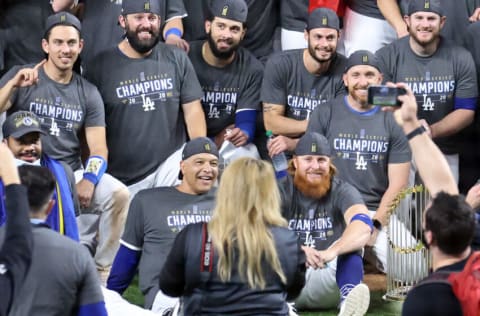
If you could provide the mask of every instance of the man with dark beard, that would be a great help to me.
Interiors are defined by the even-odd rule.
[[[214,0],[211,4],[211,11],[205,22],[205,28],[207,35],[207,41],[198,41],[191,43],[189,55],[198,77],[203,90],[202,104],[207,124],[207,136],[218,139],[217,146],[225,139],[237,146],[242,146],[253,140],[257,113],[260,109],[260,88],[263,72],[263,66],[249,51],[239,46],[245,36],[246,30],[245,23],[247,19],[248,8],[244,0]]]
[[[365,315],[369,305],[369,288],[364,284],[360,283],[363,277],[363,267],[361,251],[371,236],[373,224],[359,192],[353,186],[335,177],[336,169],[330,160],[331,152],[330,145],[325,137],[315,132],[308,132],[298,140],[294,156],[289,165],[289,176],[278,181],[282,197],[282,212],[289,224],[289,228],[297,232],[307,259],[307,270],[305,287],[295,302],[297,309],[322,309],[331,308],[340,303],[340,315]]]
[[[477,79],[474,62],[470,53],[462,47],[456,45],[439,34],[447,18],[444,14],[444,8],[439,0],[410,0],[408,7],[408,14],[405,18],[409,31],[410,36],[404,37],[377,51],[385,81],[398,82],[406,82],[414,93],[419,107],[418,117],[430,136],[444,154],[457,181],[459,177],[459,137],[458,133],[473,121],[478,95]]]
[[[165,185],[173,185],[178,181],[179,163],[181,159],[181,148],[187,139],[206,136],[206,125],[200,101],[203,94],[192,66],[185,52],[163,43],[158,43],[160,34],[160,7],[158,1],[123,0],[122,13],[119,17],[119,24],[125,31],[125,39],[120,42],[117,47],[104,51],[92,60],[91,67],[87,67],[86,75],[98,88],[105,102],[107,130],[107,142],[109,150],[109,172],[128,186],[132,197],[140,190]]]
[[[266,64],[261,93],[261,99],[263,106],[265,129],[270,130],[276,135],[281,135],[270,142],[268,147],[270,156],[277,154],[286,150],[293,150],[298,139],[305,132],[310,114],[318,106],[346,92],[342,79],[342,75],[345,68],[345,57],[336,53],[339,36],[339,20],[334,11],[326,8],[318,8],[311,12],[304,35],[309,44],[307,49],[286,51],[273,56]]]

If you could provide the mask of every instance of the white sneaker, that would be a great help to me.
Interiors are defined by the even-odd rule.
[[[345,298],[341,305],[340,310],[338,316],[361,316],[365,315],[368,309],[370,301],[370,292],[368,287],[366,284],[360,283],[353,288]]]
[[[293,302],[287,302],[288,308],[289,308],[289,312],[288,316],[300,316],[297,313],[297,311],[295,307],[295,303]]]

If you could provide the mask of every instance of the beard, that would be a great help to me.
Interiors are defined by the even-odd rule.
[[[294,176],[294,184],[297,189],[304,195],[311,198],[319,199],[323,197],[327,194],[331,187],[331,178],[332,176],[330,172],[323,177],[322,179],[318,180],[312,181],[308,179],[302,174],[296,172]]]
[[[335,52],[331,52],[329,57],[327,58],[320,58],[316,56],[315,52],[316,52],[314,47],[311,44],[310,46],[310,41],[308,44],[308,51],[310,55],[313,59],[319,63],[325,63],[330,61],[334,58],[335,54]]]
[[[229,49],[225,50],[220,50],[218,49],[214,39],[212,38],[211,31],[207,33],[207,35],[208,43],[213,54],[216,58],[224,60],[231,58],[236,51],[238,50],[239,44],[239,43],[234,44],[233,39],[231,39],[226,41],[227,43],[231,45]]]
[[[424,47],[429,45],[435,42],[439,37],[440,31],[432,31],[432,36],[430,39],[424,40],[426,39],[421,39],[419,38],[414,30],[410,30],[409,35],[410,33],[411,38],[419,45]]]
[[[146,40],[141,40],[137,35],[137,30],[131,30],[127,27],[125,35],[131,47],[136,51],[141,54],[144,54],[150,51],[158,42],[160,38],[160,34],[159,30],[150,30],[151,38]]]

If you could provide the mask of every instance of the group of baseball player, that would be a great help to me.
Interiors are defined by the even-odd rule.
[[[480,168],[475,164],[480,136],[475,113],[478,100],[480,49],[476,39],[480,33],[480,4],[473,0],[456,2],[445,0],[350,0],[344,11],[315,6],[316,1],[250,0],[53,0],[38,5],[38,1],[0,1],[0,112],[2,125],[0,151],[0,315],[168,315],[183,314],[295,315],[296,311],[339,308],[339,315],[366,315],[370,301],[370,289],[363,282],[365,261],[384,273],[387,269],[387,224],[403,220],[388,214],[391,203],[402,190],[422,180],[435,200],[427,213],[433,214],[450,201],[454,209],[464,210],[463,242],[452,252],[443,250],[439,236],[443,230],[427,214],[424,243],[444,255],[434,258],[434,270],[458,262],[453,268],[461,271],[476,240],[474,208],[480,207]],[[233,193],[223,186],[235,185],[241,198],[254,200],[247,188],[263,199],[278,195],[278,204],[254,202],[249,208],[261,213],[263,205],[278,206],[283,220],[269,213],[258,217],[266,226],[286,226],[294,235],[273,227],[269,235],[278,245],[258,258],[260,267],[271,265],[266,285],[256,278],[258,272],[240,264],[248,252],[240,244],[244,236],[231,236],[232,241],[218,246],[218,227],[212,224],[213,242],[208,243],[199,223],[220,221],[222,194]],[[232,171],[224,157],[225,148],[245,149],[255,157],[241,161],[269,178],[270,174],[259,161],[283,154],[289,159],[287,172],[277,174],[276,191],[259,187],[262,183],[238,164]],[[368,87],[381,85],[405,92],[394,107],[375,106],[368,97]],[[121,297],[136,275],[144,300],[144,309],[129,303]],[[210,254],[218,277],[192,270],[191,256],[207,267]],[[409,314],[426,300],[408,298]],[[222,176],[250,179],[245,187]],[[450,300],[458,312],[458,301],[447,295],[443,302]],[[238,234],[242,233],[242,214],[238,214]],[[458,194],[469,191],[465,202]],[[264,132],[271,131],[275,137],[267,139]],[[233,244],[233,254],[224,248]]]

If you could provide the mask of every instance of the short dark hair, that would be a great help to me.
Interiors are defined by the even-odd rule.
[[[22,184],[27,187],[28,203],[29,203],[30,211],[34,213],[41,212],[44,207],[52,197],[55,187],[55,178],[48,168],[40,166],[26,165],[19,166],[19,173]]]
[[[439,248],[443,252],[448,255],[460,255],[470,245],[473,239],[475,231],[475,216],[474,212],[462,195],[452,195],[441,191],[432,201],[431,206],[426,210],[425,219],[425,229],[432,232],[432,240]]]

